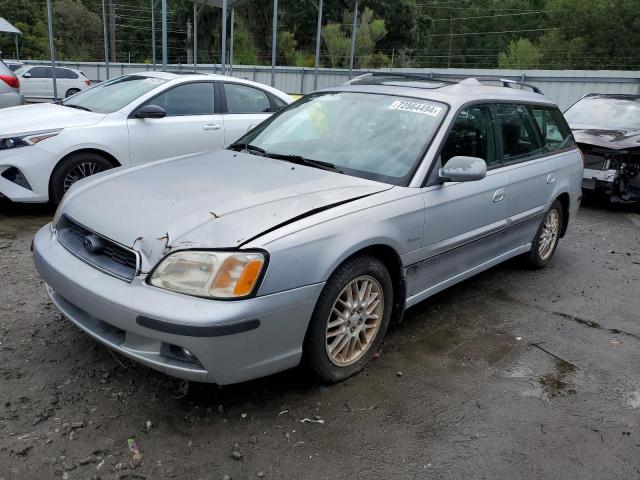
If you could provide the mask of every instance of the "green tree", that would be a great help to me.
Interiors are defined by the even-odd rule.
[[[498,57],[498,64],[499,68],[508,69],[531,69],[540,67],[541,59],[544,57],[542,53],[530,40],[521,38],[520,40],[510,42],[506,52],[500,53]]]
[[[255,65],[259,64],[258,59],[258,50],[248,29],[245,21],[242,17],[236,16],[236,22],[234,30],[234,63],[242,65]]]

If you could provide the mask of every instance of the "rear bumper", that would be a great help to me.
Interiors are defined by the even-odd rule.
[[[25,99],[24,95],[12,92],[0,94],[0,108],[5,108],[19,106],[25,104]]]
[[[312,313],[323,284],[310,285],[285,292],[239,301],[215,301],[175,294],[147,285],[143,278],[136,277],[130,284],[102,273],[66,251],[47,225],[35,235],[33,247],[34,261],[38,271],[46,283],[50,297],[61,312],[82,330],[100,342],[130,358],[169,375],[195,381],[227,384],[240,382],[267,375],[296,366],[300,361],[304,336]],[[194,355],[198,362],[188,362],[166,354],[170,346],[186,349]]]

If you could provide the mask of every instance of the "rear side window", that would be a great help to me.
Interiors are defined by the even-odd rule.
[[[542,106],[530,106],[529,108],[534,119],[538,127],[542,140],[546,152],[553,152],[573,147],[574,143],[571,131],[561,113],[557,108]]]
[[[454,156],[466,156],[483,158],[489,168],[494,167],[499,163],[495,141],[491,109],[489,105],[474,105],[461,111],[453,124],[443,148],[441,158],[443,167]]]
[[[211,82],[198,82],[180,85],[171,89],[149,101],[148,104],[158,105],[167,111],[167,116],[210,115],[214,113],[214,84]]]
[[[77,79],[78,75],[74,72],[72,70],[61,68],[56,68],[56,77],[62,79]]]
[[[498,129],[502,142],[502,151],[504,164],[515,163],[525,161],[541,154],[544,150],[539,140],[539,137],[535,123],[529,111],[525,106],[516,104],[497,104],[496,109]]]
[[[243,85],[231,83],[225,83],[224,88],[226,99],[228,113],[264,113],[272,111],[269,98],[265,92],[255,88]]]

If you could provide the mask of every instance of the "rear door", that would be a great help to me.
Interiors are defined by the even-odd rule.
[[[214,98],[214,82],[190,82],[170,88],[142,105],[152,104],[160,106],[167,111],[166,117],[158,119],[142,119],[134,118],[135,111],[127,121],[129,136],[131,161],[135,164],[186,154],[216,149],[224,146],[224,132],[222,115],[216,112],[216,106]]]
[[[506,249],[501,234],[506,225],[508,175],[499,160],[492,107],[488,104],[478,104],[463,108],[458,114],[449,132],[428,184],[423,190],[426,213],[424,244],[421,250],[421,261],[417,266],[413,293],[423,297],[442,289],[458,279],[467,272],[501,255]],[[482,180],[467,182],[438,182],[437,170],[454,156],[469,156],[483,158],[487,164],[487,176]]]
[[[531,241],[550,202],[553,198],[557,185],[557,157],[550,152],[550,148],[558,134],[557,125],[551,125],[546,106],[531,106],[520,104],[496,103],[497,126],[500,134],[502,161],[509,175],[509,200],[507,204],[507,215],[511,225],[514,245],[522,245]],[[547,125],[544,137],[538,123]]]
[[[225,133],[225,144],[228,145],[234,142],[254,127],[269,117],[278,107],[271,95],[264,91],[255,87],[237,83],[229,82],[221,82],[220,86],[223,105]]]

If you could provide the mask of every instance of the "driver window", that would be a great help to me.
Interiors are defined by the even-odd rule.
[[[463,110],[459,113],[449,133],[441,154],[441,162],[443,167],[453,156],[468,156],[482,158],[486,162],[489,169],[494,168],[499,164],[496,149],[495,139],[490,105],[474,105]]]

